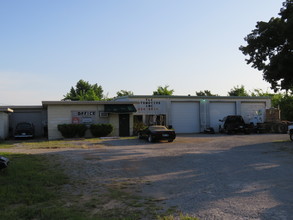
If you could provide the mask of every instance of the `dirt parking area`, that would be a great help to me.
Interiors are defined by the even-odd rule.
[[[196,135],[179,135],[173,143],[164,142],[154,143],[149,143],[143,140],[133,139],[126,140],[122,139],[105,140],[103,147],[96,148],[63,150],[54,150],[53,154],[58,154],[62,165],[73,179],[79,179],[79,184],[65,186],[67,191],[73,193],[81,195],[86,199],[99,192],[96,185],[123,183],[127,183],[127,189],[138,195],[153,198],[161,203],[166,209],[171,208],[176,209],[186,215],[203,219],[231,220],[242,219],[278,219],[287,220],[292,219],[293,213],[293,170],[293,142],[289,141],[288,135],[284,134],[226,135]],[[119,204],[111,203],[104,206],[114,207]]]

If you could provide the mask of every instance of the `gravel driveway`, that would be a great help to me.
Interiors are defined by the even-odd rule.
[[[148,143],[143,140],[124,140],[120,139],[106,140],[106,147],[72,150],[53,151],[63,157],[62,163],[72,178],[79,178],[84,183],[78,186],[68,186],[68,191],[89,196],[95,192],[96,185],[118,181],[127,181],[133,183],[133,191],[141,195],[154,197],[157,201],[161,201],[167,207],[175,207],[184,214],[205,219],[229,220],[244,219],[277,219],[288,220],[293,218],[293,177],[292,173],[293,161],[293,142],[289,141],[288,135],[270,134],[255,135],[181,135],[172,143],[163,142],[157,143]]]

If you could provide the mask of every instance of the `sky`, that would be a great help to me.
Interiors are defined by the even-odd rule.
[[[261,72],[246,64],[245,57],[238,48],[242,45],[246,45],[244,39],[255,27],[257,21],[268,21],[272,17],[277,17],[284,0],[247,0],[243,1],[231,0],[214,1],[192,0],[10,0],[0,0],[0,105],[41,105],[41,101],[60,100],[80,79],[102,86],[105,96],[114,97],[118,91],[123,90],[131,91],[136,95],[151,95],[157,90],[158,86],[167,86],[174,91],[174,95],[195,95],[197,91],[209,90],[214,94],[225,96],[234,87],[243,85],[248,92],[257,89],[269,90],[270,84],[264,81]]]

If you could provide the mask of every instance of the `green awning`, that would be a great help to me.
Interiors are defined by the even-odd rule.
[[[136,109],[133,104],[106,104],[105,107],[104,111],[106,112],[113,113],[127,113],[136,112]]]

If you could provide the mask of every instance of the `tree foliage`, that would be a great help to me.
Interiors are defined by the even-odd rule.
[[[249,94],[245,89],[243,85],[239,86],[241,87],[237,86],[232,88],[228,93],[229,96],[249,96]]]
[[[202,91],[196,92],[196,96],[219,96],[216,94],[212,94],[211,91],[207,90]]]
[[[71,87],[70,92],[65,95],[63,100],[80,101],[93,101],[102,100],[103,96],[103,90],[101,86],[99,86],[96,84],[91,85],[89,82],[83,80],[79,80],[76,85],[74,89],[74,87]]]
[[[255,97],[270,97],[271,99],[271,103],[273,108],[277,108],[281,105],[280,104],[286,95],[282,93],[270,93],[267,91],[265,92],[261,89],[254,89],[253,93],[252,91],[250,95],[250,96]]]
[[[134,94],[132,93],[134,92],[125,90],[121,90],[116,93],[118,97],[125,96],[131,96]]]
[[[283,3],[283,8],[280,9],[279,17],[275,18],[273,17],[267,22],[261,21],[257,22],[256,29],[252,30],[253,31],[244,38],[247,43],[247,46],[240,46],[240,49],[244,55],[250,56],[247,60],[247,64],[251,64],[253,68],[255,68],[263,72],[263,78],[272,85],[270,87],[276,91],[281,90],[292,91],[293,85],[293,0],[288,0]]]
[[[168,89],[170,87],[167,85],[163,87],[161,86],[159,86],[156,91],[153,91],[153,95],[173,95],[174,91],[172,88],[172,90]]]

